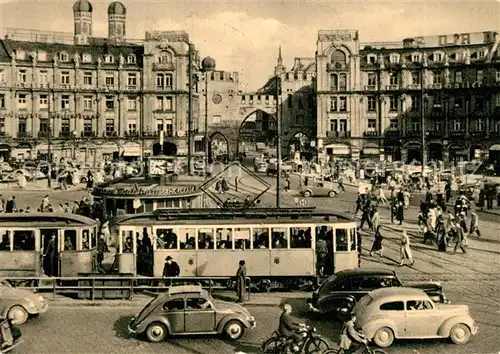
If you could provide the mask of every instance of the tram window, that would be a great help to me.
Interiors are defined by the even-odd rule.
[[[34,231],[14,231],[13,238],[13,245],[14,251],[34,251],[35,249],[35,235]]]
[[[11,235],[10,231],[4,231],[0,234],[2,234],[0,241],[0,251],[11,251]]]
[[[89,232],[88,230],[84,230],[82,233],[82,249],[85,250],[89,250],[90,248]]]
[[[269,229],[267,228],[254,228],[253,231],[253,249],[268,249],[269,247]]]
[[[348,251],[348,239],[347,230],[345,229],[336,229],[336,251]]]
[[[77,231],[75,230],[65,230],[64,233],[64,250],[70,251],[72,250],[76,250]]]
[[[92,229],[91,232],[90,237],[91,249],[94,249],[97,245],[97,234],[95,229]]]
[[[145,212],[151,212],[155,209],[154,208],[153,200],[146,200],[144,204]]]
[[[122,252],[125,253],[132,253],[133,251],[133,231],[122,231]]]
[[[312,241],[311,234],[311,228],[299,227],[291,227],[290,230],[290,238],[291,248],[311,248]]]
[[[180,243],[180,249],[182,249],[191,250],[196,249],[196,230],[191,228],[192,229],[180,229],[179,231]]]
[[[175,231],[172,229],[159,229],[156,231],[156,235],[157,249],[177,249],[177,234],[173,232]]]
[[[217,249],[232,249],[232,229],[216,229],[217,242],[216,245]]]
[[[174,199],[172,200],[173,208],[180,208],[180,200],[178,199]]]
[[[250,229],[238,228],[237,227],[234,231],[235,247],[235,249],[243,249],[243,250],[252,248],[251,247],[250,242]]]
[[[272,248],[275,249],[288,248],[288,243],[286,231],[286,228],[272,228],[272,234],[271,232],[272,238]]]
[[[350,233],[351,247],[350,251],[356,251],[357,249],[356,244],[357,238],[357,234],[355,229],[350,229]]]
[[[207,229],[198,229],[198,249],[214,249],[214,238],[213,229],[205,228]]]
[[[323,225],[324,226],[320,226],[316,227],[316,240],[322,239],[326,241],[327,243],[331,243],[333,239],[333,228],[329,226]]]

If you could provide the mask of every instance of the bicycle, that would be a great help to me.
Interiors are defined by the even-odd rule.
[[[364,347],[362,354],[387,354],[385,351],[379,348],[371,348],[368,341],[364,341],[363,343]],[[347,354],[351,352],[349,351],[346,352],[344,348],[341,348],[337,349],[329,349],[325,351],[324,351],[320,354]]]
[[[262,344],[262,352],[270,354],[282,354],[289,353],[296,354],[300,353],[311,354],[320,354],[329,349],[330,347],[327,341],[320,335],[316,333],[316,328],[309,326],[305,326],[298,332],[302,335],[303,339],[301,343],[297,343],[293,338],[284,337],[276,331],[274,331],[271,337]]]

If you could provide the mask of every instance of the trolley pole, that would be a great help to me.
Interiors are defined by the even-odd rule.
[[[277,185],[276,190],[276,207],[280,209],[280,199],[281,177],[281,121],[280,106],[281,84],[281,80],[279,75],[276,75],[276,110],[277,144],[277,166],[276,170],[277,176],[276,181]]]

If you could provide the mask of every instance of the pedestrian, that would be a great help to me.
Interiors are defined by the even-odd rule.
[[[360,230],[361,229],[357,228],[356,231],[357,250],[358,256],[358,268],[362,267],[361,266],[362,245],[362,240]]]
[[[318,238],[316,244],[317,274],[321,276],[324,275],[325,265],[326,265],[326,261],[328,254],[328,247],[327,243],[321,235],[318,235]]]
[[[52,212],[52,208],[50,200],[49,195],[45,195],[40,206],[40,211],[43,212]]]
[[[455,234],[456,242],[453,253],[456,253],[457,249],[460,248],[464,254],[467,253],[465,249],[464,238],[464,231],[461,224],[461,223],[456,222],[458,223],[455,223]]]
[[[3,199],[3,195],[0,195],[0,213],[3,213],[5,210],[6,203],[4,197]]]
[[[238,192],[238,188],[239,178],[237,175],[234,179],[235,188],[235,192]]]
[[[98,241],[97,248],[97,262],[98,268],[102,270],[102,268],[104,257],[104,253],[109,251],[105,238],[104,234],[101,233],[101,234]]]
[[[436,233],[436,239],[438,251],[442,252],[446,252],[447,242],[447,230],[446,230],[444,217],[441,213],[437,218]]]
[[[50,277],[57,276],[57,266],[58,260],[57,253],[58,253],[56,241],[56,235],[52,234],[47,244],[44,255],[43,260],[43,268],[45,275]]]
[[[86,185],[87,189],[92,189],[93,187],[94,182],[94,178],[92,172],[89,170],[87,174],[87,183]]]
[[[365,222],[367,222],[370,229],[372,228],[372,224],[370,215],[371,211],[370,199],[364,205],[362,214],[361,223],[359,227],[361,231],[362,230]]]
[[[165,264],[163,270],[163,277],[166,278],[178,277],[180,274],[180,268],[177,262],[176,263],[170,255],[168,256],[167,256],[165,260]],[[167,279],[164,281],[166,286],[170,286],[174,285],[172,279]]]
[[[236,274],[236,293],[238,298],[237,302],[241,302],[240,303],[244,302],[246,290],[246,268],[245,261],[240,259],[239,263],[239,267]]]
[[[343,176],[341,175],[340,174],[337,181],[339,190],[343,190],[341,191],[346,192],[345,188],[343,184]]]
[[[6,204],[5,209],[6,213],[15,213],[17,210],[15,198],[15,196],[12,196],[11,199],[6,202]]]
[[[451,180],[449,180],[446,182],[445,189],[445,197],[446,203],[449,203],[449,201],[451,198],[452,187]]]
[[[401,260],[400,266],[404,266],[404,261],[407,260],[410,262],[410,266],[414,264],[414,261],[412,257],[412,252],[410,246],[410,242],[409,238],[405,229],[403,229],[401,240],[400,252]]]
[[[381,226],[379,225],[378,225],[375,232],[374,239],[371,250],[370,251],[370,256],[373,256],[374,252],[376,254],[378,253],[382,258],[383,256],[383,246],[382,244],[383,238],[380,231]]]
[[[471,235],[475,232],[479,238],[481,235],[479,228],[479,219],[476,211],[472,209],[471,214],[471,218],[469,232],[469,236],[473,236]]]
[[[110,244],[111,240],[111,235],[109,225],[109,221],[107,220],[105,220],[101,227],[101,236],[102,234],[105,238],[107,244]]]
[[[410,204],[411,195],[406,188],[403,192],[403,197],[404,209],[408,209],[408,208]]]
[[[357,194],[356,205],[355,215],[357,215],[358,211],[362,211],[363,207],[363,199],[362,195],[358,192]]]
[[[378,210],[379,209],[373,208],[373,214],[371,218],[371,223],[372,223],[371,227],[373,232],[376,232],[378,228],[380,225],[380,218]]]

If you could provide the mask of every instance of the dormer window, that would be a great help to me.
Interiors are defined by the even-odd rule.
[[[399,54],[392,54],[389,56],[389,60],[391,64],[396,64],[400,62],[400,58]]]
[[[421,60],[421,55],[417,53],[411,55],[411,61],[414,63],[419,63]]]
[[[37,54],[37,60],[40,61],[47,61],[47,53],[43,51],[39,51]]]
[[[67,53],[63,52],[62,52],[60,53],[59,54],[59,60],[62,62],[68,62],[69,60],[69,55]]]
[[[136,64],[136,56],[134,55],[128,55],[127,58],[127,64]]]
[[[105,62],[106,64],[110,64],[114,63],[114,56],[112,55],[105,55],[104,60],[105,58]]]
[[[162,51],[159,56],[158,59],[158,63],[163,64],[168,64],[172,62],[172,55],[170,52],[166,51]]]
[[[376,64],[377,60],[377,56],[374,54],[369,54],[367,57],[367,63],[370,64]]]
[[[25,60],[26,58],[26,52],[23,50],[16,50],[15,54],[16,60]]]
[[[92,60],[92,58],[90,54],[86,53],[85,53],[83,54],[82,55],[82,62],[85,63],[90,63]]]
[[[485,51],[478,51],[477,54],[477,58],[480,59],[484,59],[485,57]]]
[[[433,54],[433,61],[438,62],[439,62],[443,61],[444,57],[444,54],[439,52],[437,52]]]

